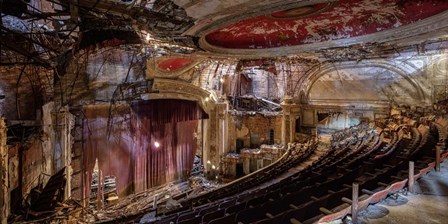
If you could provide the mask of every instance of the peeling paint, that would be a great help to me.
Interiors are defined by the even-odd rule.
[[[245,20],[226,26],[207,35],[206,38],[207,42],[213,45],[226,48],[237,49],[251,49],[270,48],[284,46],[290,46],[336,40],[360,36],[404,26],[440,13],[448,9],[448,1],[415,1],[402,5],[399,0],[341,0],[328,9],[316,14],[312,14],[304,17],[287,19],[271,16],[282,12],[277,12],[270,15],[265,15]],[[301,8],[297,8],[298,14]]]

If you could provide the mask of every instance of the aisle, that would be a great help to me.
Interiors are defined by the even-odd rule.
[[[360,212],[360,223],[384,224],[389,223],[407,223],[411,224],[434,223],[448,223],[448,217],[448,160],[445,160],[441,165],[441,172],[436,172],[433,170],[418,181],[415,186],[415,193],[406,195],[400,193],[397,198],[389,197],[382,202],[368,208],[364,211]]]

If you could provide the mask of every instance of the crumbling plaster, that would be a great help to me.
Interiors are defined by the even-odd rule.
[[[423,75],[421,71],[405,64],[380,61],[366,61],[357,64],[353,63],[333,64],[329,64],[320,68],[316,73],[312,73],[307,76],[307,82],[303,87],[307,97],[310,101],[317,100],[322,100],[326,102],[334,100],[357,101],[371,102],[380,101],[391,101],[400,104],[431,104],[429,86],[423,85],[415,80]],[[400,62],[400,60],[395,61]]]

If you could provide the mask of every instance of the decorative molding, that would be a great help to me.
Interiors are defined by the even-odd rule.
[[[178,78],[182,75],[186,73],[197,65],[201,63],[204,59],[200,57],[197,57],[185,55],[180,55],[178,56],[170,57],[166,56],[162,57],[154,57],[147,61],[147,66],[146,75],[147,79],[160,78]],[[173,59],[177,59],[175,58],[183,59],[187,59],[192,61],[193,62],[187,64],[184,66],[172,71],[169,71],[160,69],[158,65],[162,62],[166,60]]]
[[[327,3],[330,1],[338,1],[336,0],[303,0],[299,1],[295,0],[282,0],[278,1],[270,0],[253,0],[232,7],[226,8],[225,12],[220,12],[209,15],[196,21],[195,25],[186,31],[183,35],[196,36],[204,36],[212,31],[236,22],[262,15],[270,14],[279,11],[300,7],[322,3]]]
[[[153,90],[156,93],[150,93],[146,96],[141,98],[154,99],[163,99],[161,98],[170,99],[182,99],[187,100],[198,101],[203,109],[208,113],[212,110],[215,104],[213,97],[209,97],[212,95],[210,92],[189,83],[174,80],[166,79],[154,79]]]

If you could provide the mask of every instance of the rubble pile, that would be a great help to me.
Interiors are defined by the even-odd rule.
[[[126,197],[122,198],[114,205],[110,206],[103,210],[98,210],[92,209],[92,213],[88,215],[90,222],[101,221],[113,220],[122,217],[132,216],[132,215],[141,213],[141,211],[148,211],[152,209],[154,204],[154,199],[156,199],[158,204],[163,204],[172,198],[176,198],[177,195],[180,195],[189,190],[188,182],[179,182],[177,183],[170,183],[157,188],[130,195]]]
[[[190,178],[189,180],[190,186],[193,190],[191,194],[190,192],[189,198],[195,192],[202,193],[200,192],[212,190],[223,185],[216,182],[212,182],[208,180],[203,176],[195,176]]]
[[[204,168],[200,157],[196,155],[194,158],[193,167],[191,172],[191,176],[193,176],[202,175],[204,171]]]

